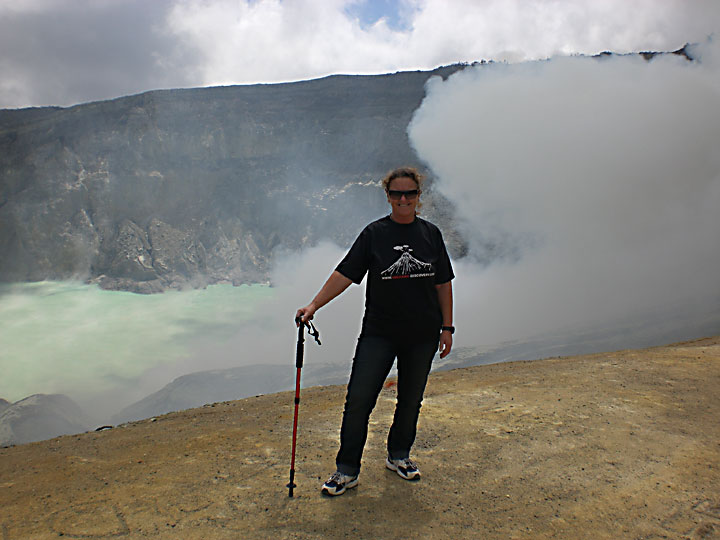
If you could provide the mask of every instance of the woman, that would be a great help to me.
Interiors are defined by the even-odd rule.
[[[343,292],[353,282],[359,284],[368,272],[365,312],[348,385],[341,430],[341,446],[336,458],[337,470],[321,488],[326,495],[339,495],[358,484],[361,458],[367,435],[369,416],[396,357],[398,361],[397,404],[388,437],[386,467],[408,481],[420,479],[420,471],[410,456],[423,395],[434,354],[439,349],[441,359],[449,355],[452,345],[452,280],[454,276],[442,235],[436,226],[416,216],[423,177],[413,168],[400,168],[389,173],[382,181],[391,209],[390,215],[369,224],[361,233],[347,254],[312,301],[295,314],[304,323],[312,319],[315,312]]]

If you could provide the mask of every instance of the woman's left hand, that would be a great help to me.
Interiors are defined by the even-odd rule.
[[[450,352],[452,348],[453,340],[453,335],[448,331],[443,331],[440,335],[440,339],[438,349],[441,359],[445,358]]]

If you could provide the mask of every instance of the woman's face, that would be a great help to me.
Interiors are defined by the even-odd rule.
[[[388,186],[388,201],[391,206],[393,217],[397,218],[401,221],[405,221],[414,219],[416,207],[419,199],[419,189],[417,184],[412,178],[406,177],[399,177],[393,179]],[[396,194],[394,197],[392,191],[412,191],[417,189],[418,193],[416,196],[403,195],[398,198]]]

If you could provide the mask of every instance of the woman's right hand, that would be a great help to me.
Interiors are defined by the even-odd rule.
[[[316,309],[313,303],[311,303],[304,307],[297,310],[296,315],[296,326],[300,327],[300,323],[306,323],[313,318]],[[297,322],[299,318],[301,322]]]

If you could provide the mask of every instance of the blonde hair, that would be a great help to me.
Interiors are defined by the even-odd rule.
[[[422,191],[422,187],[425,177],[415,167],[401,167],[393,170],[386,174],[386,175],[382,180],[382,186],[386,193],[387,194],[390,188],[390,184],[394,179],[406,177],[409,178],[415,182],[420,192]],[[416,210],[420,210],[422,203],[419,198],[416,206]]]

